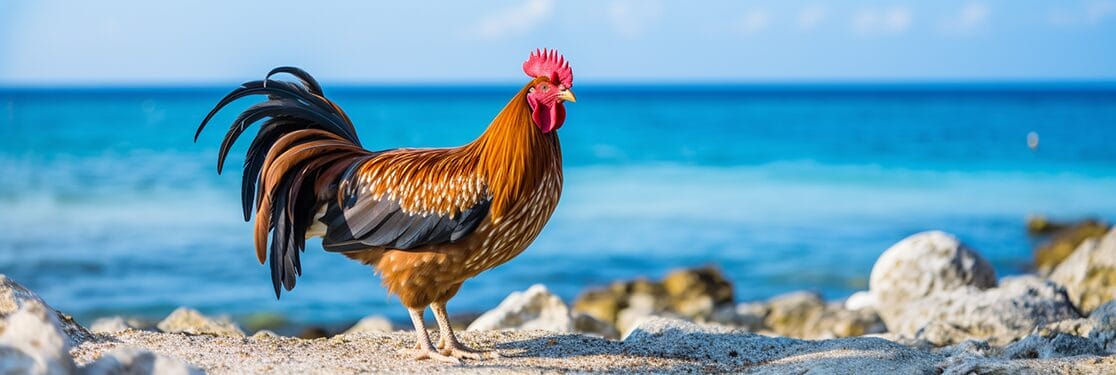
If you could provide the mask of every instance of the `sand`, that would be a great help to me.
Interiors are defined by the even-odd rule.
[[[624,341],[609,340],[580,334],[567,334],[543,331],[497,331],[463,332],[459,335],[464,343],[478,349],[498,349],[504,358],[466,361],[459,365],[408,358],[399,351],[414,344],[412,332],[364,333],[311,340],[285,337],[258,337],[238,338],[128,330],[111,335],[101,335],[72,349],[71,353],[80,367],[117,348],[142,348],[192,364],[212,374],[254,373],[267,374],[323,373],[336,374],[379,373],[633,373],[853,373],[957,373],[999,371],[1011,373],[1116,373],[1116,358],[1089,356],[1043,359],[1007,359],[956,352],[933,352],[901,345],[881,338],[863,337],[813,341],[761,336],[744,332],[705,327],[675,320],[655,319]]]

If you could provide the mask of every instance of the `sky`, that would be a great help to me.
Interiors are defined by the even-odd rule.
[[[762,0],[753,1],[575,0],[525,0],[434,2],[376,1],[321,1],[105,0],[101,1],[7,0],[0,3],[0,85],[92,85],[225,84],[256,78],[276,65],[300,65],[323,81],[359,84],[390,83],[492,83],[521,81],[520,65],[530,50],[541,47],[559,48],[571,62],[577,82],[605,83],[752,82],[1116,81],[1116,0],[1041,0],[827,1]]]

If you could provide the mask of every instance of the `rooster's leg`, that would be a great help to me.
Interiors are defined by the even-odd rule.
[[[432,359],[449,363],[460,364],[460,360],[454,357],[441,354],[434,348],[425,327],[423,316],[425,308],[408,308],[416,333],[416,347],[411,349],[404,349],[403,352],[411,354],[415,360],[426,359]]]
[[[497,358],[501,357],[499,353],[495,351],[479,351],[468,347],[458,341],[449,321],[447,310],[444,302],[436,302],[431,305],[435,318],[438,322],[441,339],[438,345],[443,354],[457,358],[476,359],[493,358]]]

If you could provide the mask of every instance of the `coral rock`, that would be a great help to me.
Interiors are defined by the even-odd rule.
[[[90,325],[90,331],[95,333],[108,334],[123,331],[129,329],[139,329],[135,326],[132,323],[120,316],[115,316],[113,317],[99,318]]]
[[[468,330],[532,329],[537,329],[560,332],[573,332],[574,325],[568,308],[560,298],[554,295],[544,286],[540,284],[535,284],[525,291],[512,293],[494,309],[486,312],[469,325]]]
[[[1086,314],[1116,297],[1116,227],[1099,240],[1091,239],[1085,241],[1051,273],[1050,279],[1064,286],[1073,302]]]
[[[892,317],[887,326],[895,334],[924,339],[937,346],[948,345],[970,339],[985,339],[994,344],[1004,344],[1025,336],[1040,327],[1063,320],[1081,318],[1062,287],[1049,281],[1032,276],[1005,277],[1000,287],[984,290],[972,287],[937,293],[903,306],[901,313]]]
[[[73,320],[70,316],[57,311],[52,308],[36,294],[4,275],[0,273],[0,318],[8,316],[27,304],[31,303],[44,306],[55,314],[56,319],[60,324],[69,341],[69,344],[75,346],[93,337],[92,333]]]
[[[55,311],[49,307],[34,300],[27,300],[22,303],[18,310],[6,316],[0,326],[0,374],[70,374],[76,366],[68,353],[70,346],[69,339],[65,336],[62,324],[57,320]]]
[[[232,337],[245,337],[245,333],[233,323],[227,319],[214,319],[203,315],[197,311],[186,307],[180,307],[170,314],[163,320],[157,324],[157,328],[163,332],[172,333],[183,333],[201,335],[225,336]]]
[[[678,314],[690,318],[708,318],[717,307],[730,306],[734,303],[734,292],[732,284],[728,281],[718,268],[712,267],[701,268],[677,270],[670,273],[664,278],[662,284],[668,298],[670,310]]]
[[[389,332],[393,331],[393,325],[387,318],[377,315],[371,315],[363,318],[342,334],[352,334],[370,332]]]
[[[928,231],[909,236],[886,250],[878,259],[872,269],[870,279],[870,291],[875,298],[878,313],[890,329],[902,324],[898,319],[910,303],[935,293],[969,287],[979,289],[996,287],[996,274],[991,265],[981,256],[953,236],[939,231]]]
[[[1103,236],[1109,229],[1106,224],[1095,220],[1085,220],[1077,223],[1065,224],[1058,224],[1050,223],[1041,218],[1032,218],[1028,223],[1028,228],[1032,234],[1050,234],[1050,238],[1037,246],[1034,251],[1034,259],[1037,272],[1041,275],[1049,275],[1052,270],[1074,252],[1087,239],[1097,239]]]

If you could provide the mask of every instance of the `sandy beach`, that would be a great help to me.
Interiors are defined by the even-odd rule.
[[[750,373],[936,373],[940,371],[961,374],[970,372],[1109,373],[1116,371],[1116,358],[1087,356],[1043,359],[1013,359],[962,347],[933,351],[916,349],[878,338],[854,338],[814,341],[774,338],[736,331],[719,330],[671,320],[648,321],[643,331],[623,341],[608,340],[580,334],[557,334],[545,331],[511,331],[465,332],[462,340],[473,347],[499,350],[506,358],[467,362],[461,365],[452,365],[431,361],[413,361],[399,354],[399,350],[413,344],[413,334],[406,332],[361,334],[311,340],[279,337],[234,338],[135,331],[128,331],[83,344],[71,351],[78,365],[87,365],[120,348],[141,348],[189,363],[212,374],[251,373],[332,373],[336,374],[379,373],[564,373],[572,372],[679,373],[739,372]]]
[[[587,291],[583,298],[568,304],[541,284],[508,296],[502,303],[459,329],[458,335],[469,347],[496,351],[503,357],[452,364],[413,359],[402,350],[414,346],[414,332],[374,315],[345,331],[318,338],[285,337],[263,329],[249,334],[227,317],[210,317],[189,308],[179,308],[156,325],[143,327],[121,317],[98,320],[87,329],[11,278],[0,276],[0,372],[69,374],[166,373],[257,374],[456,373],[925,373],[1116,373],[1116,306],[1113,287],[1098,275],[1110,275],[1116,254],[1115,228],[1100,237],[1083,238],[1075,249],[1054,262],[1050,272],[998,278],[981,255],[947,233],[932,231],[912,235],[884,251],[873,270],[871,288],[844,301],[822,301],[817,294],[800,291],[761,301],[734,303],[730,286],[715,268],[680,270],[658,280],[617,281],[610,288]]]

